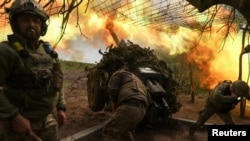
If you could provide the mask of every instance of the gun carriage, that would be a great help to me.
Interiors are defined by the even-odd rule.
[[[165,61],[158,59],[154,53],[154,50],[149,48],[144,48],[128,40],[121,40],[120,42],[114,33],[110,28],[111,34],[116,42],[117,46],[108,46],[105,52],[101,52],[99,49],[99,53],[103,55],[103,57],[100,62],[96,64],[92,67],[87,69],[87,86],[88,98],[89,106],[92,111],[100,111],[104,109],[104,107],[109,105],[107,90],[107,85],[109,78],[112,74],[114,72],[120,68],[126,63],[126,64],[132,72],[140,78],[145,85],[149,94],[151,98],[151,102],[147,110],[146,116],[144,120],[148,123],[153,124],[159,121],[163,120],[168,121],[174,113],[178,112],[181,105],[177,100],[177,92],[178,84],[172,77],[172,72],[171,70]]]

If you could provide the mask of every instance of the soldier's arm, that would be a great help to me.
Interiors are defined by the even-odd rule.
[[[115,110],[117,105],[117,102],[119,91],[118,89],[108,89],[109,100],[111,101],[112,110],[112,114]]]
[[[111,102],[117,102],[119,91],[119,89],[111,89],[109,88],[108,90],[109,100],[111,100]]]
[[[230,95],[223,95],[223,91],[225,88],[225,86],[221,85],[220,85],[216,87],[214,91],[213,97],[215,101],[219,103],[226,104],[234,103],[237,98],[233,97],[230,93]]]
[[[120,89],[120,82],[121,78],[120,77],[120,73],[114,73],[110,78],[108,84],[107,91],[109,96],[109,100],[111,100],[111,102],[117,102],[118,97]]]
[[[16,62],[18,61],[18,54],[10,47],[2,43],[0,45],[0,83],[0,118],[1,120],[5,120],[14,116],[18,114],[19,111],[18,108],[11,104],[7,97],[5,96],[4,92],[5,84],[7,77],[12,70],[13,70],[14,66],[16,66]]]
[[[57,104],[57,110],[61,110],[65,112],[66,110],[66,103],[64,94],[64,90],[62,87],[59,92],[59,96]]]
[[[56,71],[56,74],[53,75],[57,75],[57,83],[58,87],[56,88],[59,88],[58,92],[59,94],[57,104],[56,106],[57,110],[61,110],[65,112],[66,110],[66,103],[64,94],[63,79],[64,74],[63,74],[60,62],[57,56],[56,56],[53,61],[54,62],[53,66],[54,64],[54,71]],[[57,54],[56,51],[55,54]]]
[[[0,120],[5,120],[13,117],[19,113],[19,112],[18,108],[11,104],[4,94],[3,92],[3,88],[5,87],[0,86]]]

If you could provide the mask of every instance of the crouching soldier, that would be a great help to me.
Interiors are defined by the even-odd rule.
[[[108,85],[108,89],[109,99],[112,103],[112,115],[109,120],[105,126],[103,130],[103,141],[134,141],[132,133],[136,127],[139,122],[141,122],[145,115],[149,102],[149,95],[148,95],[144,85],[138,77],[129,71],[125,69],[121,69],[113,73],[109,80]]]
[[[199,112],[199,116],[197,120],[194,124],[190,126],[189,134],[190,136],[194,135],[195,131],[203,125],[212,115],[216,114],[222,119],[225,124],[230,125],[234,125],[235,123],[231,115],[230,111],[234,109],[235,107],[239,102],[241,97],[246,97],[246,99],[250,100],[249,86],[246,82],[239,80],[237,80],[233,82],[229,81],[225,81],[221,83],[218,84],[211,93],[207,99],[204,108]]]

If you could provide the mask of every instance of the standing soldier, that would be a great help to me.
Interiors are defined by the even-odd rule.
[[[132,73],[124,69],[122,69],[113,73],[108,83],[108,89],[109,99],[112,103],[112,115],[103,130],[103,141],[133,141],[133,137],[132,132],[140,121],[145,117],[147,107],[149,103],[149,96],[141,80]]]
[[[232,110],[233,110],[240,100],[240,97],[246,97],[246,99],[250,100],[249,87],[247,83],[243,81],[239,80],[237,80],[233,82],[229,81],[225,81],[221,83],[218,84],[211,93],[207,99],[203,110],[200,111],[198,120],[194,124],[190,126],[189,135],[192,136],[198,128],[200,128],[212,115],[216,114],[222,119],[225,124],[229,125],[233,125],[235,124],[230,112]]]
[[[62,88],[63,82],[63,77],[58,58],[57,53],[50,48],[50,43],[38,39],[42,36],[46,34],[47,28],[46,22],[49,17],[40,5],[33,0],[15,0],[8,10],[10,23],[13,33],[12,35],[8,35],[8,40],[0,43],[0,123],[0,141],[58,141],[58,126],[63,125],[66,119],[65,111],[66,109],[66,105]]]

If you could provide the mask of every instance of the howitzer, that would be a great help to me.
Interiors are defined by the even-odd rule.
[[[169,82],[171,78],[166,78],[166,76],[161,72],[154,70],[153,68],[146,65],[139,65],[139,63],[137,68],[136,66],[134,73],[141,79],[145,86],[151,98],[151,102],[147,111],[146,115],[145,120],[150,123],[155,123],[159,120],[167,120],[172,117],[170,116],[174,113],[178,111],[181,106],[181,104],[177,102],[176,101],[175,88],[174,84],[172,85],[169,83],[173,83],[178,84],[173,81]],[[115,41],[119,48],[120,47],[124,47],[124,48],[134,45],[131,41],[123,39],[119,41],[119,40],[112,28],[112,26],[107,26],[107,28],[110,32]],[[152,62],[146,62],[149,64]]]
[[[156,121],[159,117],[160,113],[163,109],[166,110],[170,110],[169,105],[165,99],[164,100],[164,95],[166,95],[166,91],[165,90],[162,86],[161,84],[165,81],[163,81],[163,76],[162,74],[147,67],[143,67],[138,68],[138,75],[145,85],[149,94],[150,94],[151,99],[151,103],[147,111],[147,115],[146,117],[148,121],[148,122],[152,123]]]
[[[170,93],[167,92],[164,87],[164,83],[167,81],[163,74],[148,67],[139,67],[136,73],[145,85],[149,94],[151,98],[151,102],[147,110],[146,116],[145,119],[146,121],[152,124],[156,123],[160,120],[167,120],[172,117],[170,116],[174,113],[181,107],[181,104],[176,102],[176,96],[172,93],[174,92],[169,91]]]
[[[108,52],[102,53],[103,57],[99,63],[92,68],[89,69],[87,73],[87,79],[88,77],[87,85],[88,99],[90,108],[94,111],[100,111],[110,103],[108,99],[107,88],[107,84],[110,76],[125,64],[130,68],[128,69],[141,79],[145,86],[151,99],[151,102],[148,107],[144,121],[151,123],[156,123],[159,119],[168,120],[172,114],[178,111],[181,106],[181,104],[177,102],[176,97],[176,87],[178,86],[176,81],[172,79],[171,74],[172,73],[164,61],[158,59],[150,48],[143,48],[136,44],[128,40],[123,39],[119,40],[111,26],[107,26],[108,31],[109,30],[117,45],[117,47],[108,47]]]

